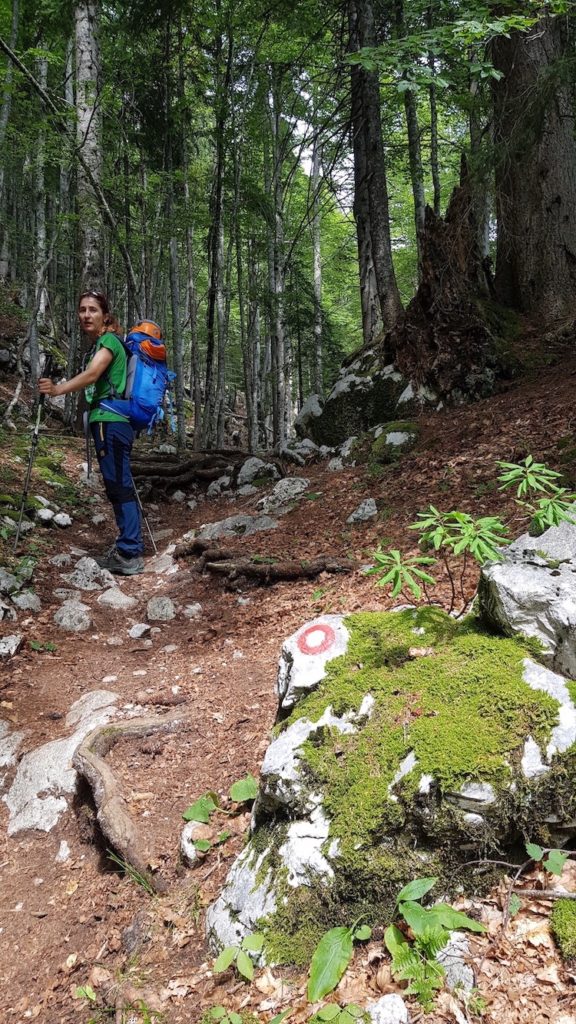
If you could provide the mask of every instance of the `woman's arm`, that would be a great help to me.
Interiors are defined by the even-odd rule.
[[[53,397],[59,396],[78,391],[97,381],[111,364],[113,359],[113,354],[108,348],[101,348],[95,355],[86,369],[69,380],[55,384],[48,378],[41,378],[38,383],[40,393]]]

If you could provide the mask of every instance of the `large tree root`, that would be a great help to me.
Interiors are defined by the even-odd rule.
[[[167,891],[168,882],[152,870],[153,858],[147,848],[141,834],[130,816],[116,776],[105,761],[105,756],[120,739],[129,738],[134,739],[146,737],[157,733],[173,731],[192,720],[192,714],[180,711],[161,716],[147,716],[101,726],[92,731],[79,746],[73,757],[73,766],[91,787],[97,812],[97,819],[103,834],[117,853],[130,865],[159,893]]]
[[[254,561],[249,558],[238,557],[233,560],[211,561],[205,561],[204,568],[208,571],[215,574],[225,575],[231,581],[241,576],[252,579],[263,585],[270,584],[275,582],[314,578],[323,572],[334,573],[346,573],[352,571],[355,567],[354,562],[342,563],[326,557],[322,557],[308,561],[304,560],[287,560],[275,562],[266,562]]]

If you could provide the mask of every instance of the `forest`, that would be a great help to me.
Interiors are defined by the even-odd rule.
[[[574,391],[576,372],[576,4],[567,0],[84,0],[0,0],[0,959],[0,1018],[63,1024],[361,1024],[576,1024],[576,461]],[[150,438],[129,418],[110,406],[129,398],[121,333],[144,319],[162,325],[173,387],[173,412]],[[92,417],[84,450],[76,386],[86,388]],[[90,472],[90,432],[101,473]]]
[[[18,373],[38,379],[44,353],[52,351],[65,375],[76,373],[84,357],[76,319],[76,297],[83,288],[102,288],[125,327],[144,315],[164,325],[175,371],[179,447],[186,445],[186,422],[192,423],[194,448],[222,447],[227,416],[240,394],[246,449],[281,447],[306,396],[329,392],[339,363],[354,351],[371,347],[441,396],[487,393],[506,363],[506,342],[522,315],[546,328],[569,317],[574,303],[576,238],[576,158],[574,135],[574,25],[570,3],[371,0],[278,2],[150,3],[144,0],[116,3],[4,0],[0,5],[0,276],[27,316],[16,356]],[[75,410],[67,397],[66,419],[72,423]]]

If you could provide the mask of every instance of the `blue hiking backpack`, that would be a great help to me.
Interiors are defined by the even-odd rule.
[[[100,400],[99,407],[126,417],[136,432],[144,430],[151,433],[155,425],[164,418],[164,401],[177,374],[168,369],[166,358],[166,348],[162,338],[162,331],[156,323],[147,320],[140,322],[130,329],[126,337],[121,339],[127,354],[127,378],[125,391],[122,396],[118,394],[112,388],[110,395]]]

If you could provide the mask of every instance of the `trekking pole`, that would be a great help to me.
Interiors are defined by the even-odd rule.
[[[145,524],[153,547],[154,553],[156,555],[158,554],[158,550],[154,538],[152,531],[143,509],[142,503],[133,478],[131,474],[132,488],[143,520]]]
[[[18,551],[17,550],[23,519],[26,501],[28,493],[33,465],[39,440],[39,432],[42,413],[44,407],[46,395],[42,393],[39,398],[35,423],[32,437],[30,453],[24,485],[22,496],[20,509],[14,544],[14,552]],[[44,368],[44,377],[52,377],[52,355],[48,352]]]

